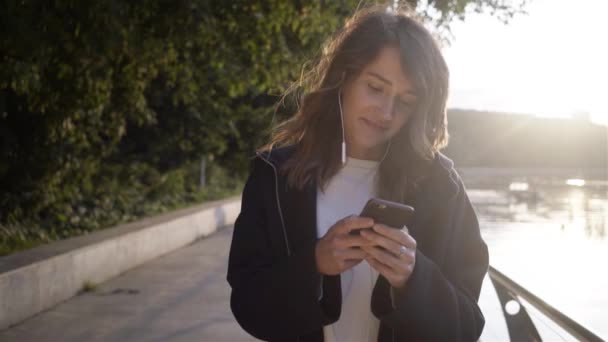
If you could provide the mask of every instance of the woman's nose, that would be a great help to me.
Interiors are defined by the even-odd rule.
[[[388,98],[383,101],[381,108],[381,115],[383,120],[388,120],[392,119],[395,104],[393,99]]]

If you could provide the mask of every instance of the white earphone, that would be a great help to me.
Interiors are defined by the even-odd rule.
[[[338,101],[340,114],[342,133],[342,145],[341,154],[342,164],[344,165],[346,162],[346,145],[345,140],[344,123],[342,106],[341,101],[341,87],[338,92]]]
[[[338,92],[338,100],[340,115],[342,133],[341,156],[343,166],[346,162],[346,148],[345,135],[344,122],[342,106],[341,99],[341,87]],[[392,140],[393,139],[389,139],[387,147],[384,154],[379,163],[382,163],[383,161],[386,157],[391,146]]]

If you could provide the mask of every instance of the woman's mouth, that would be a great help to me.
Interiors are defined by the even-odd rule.
[[[383,132],[387,130],[388,128],[387,126],[383,126],[378,124],[373,121],[369,120],[365,118],[361,118],[361,119],[365,125],[371,128],[380,132]]]

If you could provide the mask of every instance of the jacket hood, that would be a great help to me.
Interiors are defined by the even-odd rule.
[[[459,177],[454,167],[454,162],[449,157],[438,151],[435,155],[431,172],[438,172],[448,177],[440,177],[443,178],[449,178],[451,184],[447,185],[447,191],[449,195],[455,195],[459,189]],[[258,151],[255,154],[273,164],[277,169],[281,167],[283,163],[287,161],[293,154],[296,150],[297,145],[293,144],[279,147],[274,147],[268,150]]]
[[[285,162],[292,156],[296,149],[296,144],[291,144],[293,145],[288,145],[280,147],[274,147],[268,150],[261,151],[257,151],[255,154],[270,162],[277,167],[279,167]]]
[[[272,162],[275,166],[279,166],[287,160],[294,153],[296,149],[296,144],[279,147],[275,147],[271,149],[267,150],[261,151],[256,152],[256,154],[261,156],[265,159]],[[454,162],[448,157],[439,151],[435,156],[435,163],[439,164],[445,171],[451,171],[454,167]]]

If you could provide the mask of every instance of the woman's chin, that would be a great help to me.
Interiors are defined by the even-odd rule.
[[[386,140],[375,140],[371,141],[360,142],[356,145],[360,148],[356,149],[360,151],[366,151],[363,153],[367,156],[372,156],[384,151],[386,142]],[[368,158],[362,158],[365,159],[370,159],[370,157],[366,157]],[[347,144],[347,148],[348,150],[348,146]]]
[[[383,149],[385,144],[388,140],[388,138],[383,135],[376,134],[372,136],[368,135],[365,139],[363,139],[359,142],[359,146],[361,146],[366,149]]]

